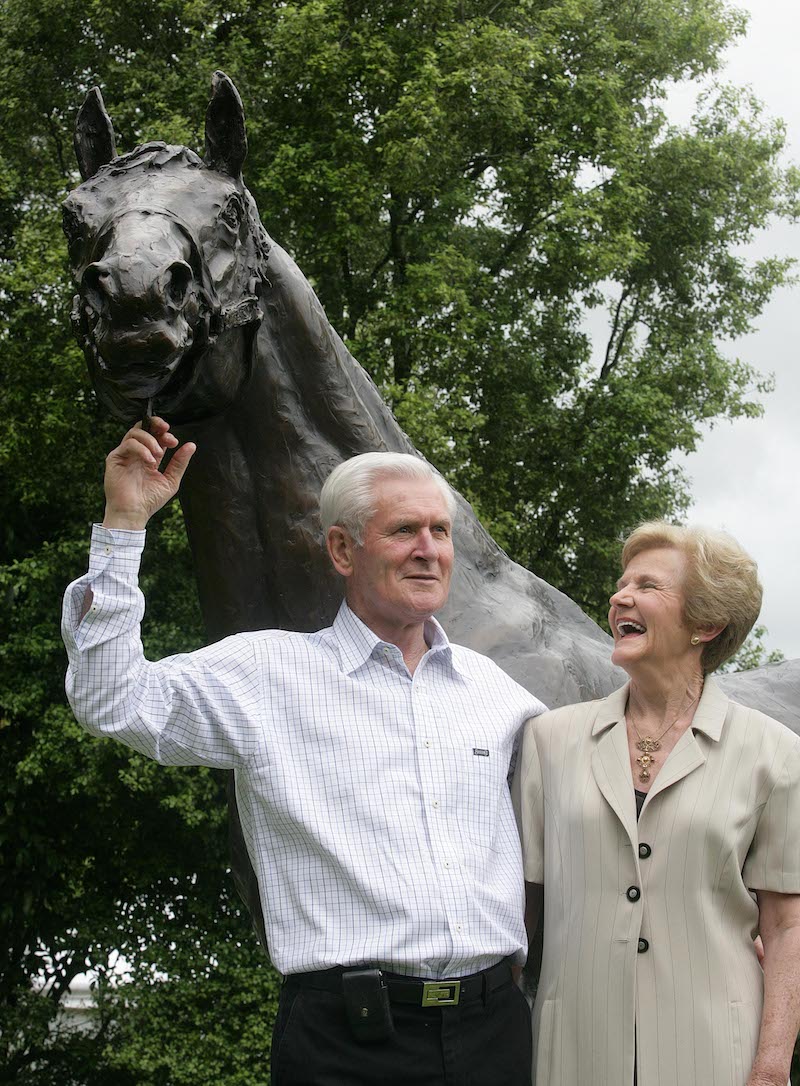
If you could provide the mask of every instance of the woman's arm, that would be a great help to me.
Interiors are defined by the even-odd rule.
[[[759,927],[764,946],[764,1003],[756,1058],[746,1086],[787,1086],[793,1050],[800,1026],[800,895],[787,894],[758,890],[757,895],[759,911]]]

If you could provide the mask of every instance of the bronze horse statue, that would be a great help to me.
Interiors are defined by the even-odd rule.
[[[207,118],[205,160],[190,150],[154,142],[117,157],[111,127],[98,92],[93,90],[78,117],[76,145],[84,181],[64,204],[64,221],[79,292],[73,304],[73,319],[98,396],[120,420],[129,423],[154,410],[169,420],[182,438],[195,440],[199,448],[180,490],[205,622],[211,640],[242,630],[269,628],[312,630],[328,625],[342,595],[324,550],[317,514],[319,488],[331,469],[344,458],[371,449],[415,452],[367,376],[328,322],[315,294],[293,260],[267,236],[240,172],[247,146],[241,100],[230,79],[217,72]],[[459,566],[445,620],[455,639],[490,655],[549,702],[590,698],[608,692],[622,680],[608,664],[608,638],[569,599],[509,560],[486,534],[463,500],[455,528]]]
[[[217,71],[207,113],[205,156],[156,141],[117,156],[111,123],[98,90],[91,91],[77,118],[75,147],[84,182],[65,200],[64,225],[79,293],[73,302],[73,321],[98,397],[118,419],[128,423],[157,411],[199,447],[180,491],[196,572],[201,608],[210,641],[238,631],[268,628],[314,630],[330,624],[342,592],[328,564],[317,514],[319,489],[331,469],[344,458],[370,449],[415,452],[371,381],[332,328],[309,283],[289,255],[268,237],[240,173],[247,149],[242,101],[229,78]],[[610,664],[610,639],[568,597],[510,560],[484,531],[467,502],[460,498],[454,536],[458,560],[449,602],[442,618],[453,640],[486,654],[551,706],[603,696],[626,678]],[[728,691],[800,730],[800,661],[726,680]],[[234,869],[258,928],[257,889],[241,842],[234,833]]]

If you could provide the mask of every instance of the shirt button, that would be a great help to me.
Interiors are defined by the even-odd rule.
[[[649,941],[645,938],[639,938],[638,942],[637,952],[641,954],[647,952],[649,948]]]
[[[106,544],[104,547],[104,553],[107,555],[111,555],[113,552],[113,547],[110,545]]]
[[[445,861],[444,863],[444,867],[447,869],[449,869],[451,865],[449,861]]]
[[[645,843],[641,843],[638,849],[639,857],[643,859],[650,857],[652,851],[650,846]]]
[[[639,888],[635,886],[632,886],[627,889],[626,894],[627,899],[632,902],[638,901],[641,896],[641,892]]]
[[[438,808],[439,806],[439,802],[438,800],[434,800],[432,803],[432,805],[434,808]]]
[[[424,741],[424,745],[427,749],[431,747],[431,741],[427,739],[425,740]]]

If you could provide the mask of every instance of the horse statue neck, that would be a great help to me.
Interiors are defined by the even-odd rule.
[[[318,519],[319,489],[332,468],[351,455],[378,449],[408,452],[414,451],[365,371],[358,365],[328,321],[308,281],[285,251],[271,244],[261,305],[263,319],[254,342],[251,377],[234,405],[216,418],[180,429],[180,435],[197,441],[198,450],[182,487],[181,499],[196,568],[201,607],[212,640],[243,629],[282,628],[300,630],[318,629],[332,621],[343,591],[329,564]],[[243,353],[250,349],[244,331],[226,340],[227,349]]]

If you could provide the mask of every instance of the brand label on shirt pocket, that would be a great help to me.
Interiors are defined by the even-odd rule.
[[[455,809],[458,828],[467,852],[476,845],[490,849],[494,847],[499,799],[503,789],[507,787],[502,761],[496,748],[467,744],[460,748],[449,748],[445,751],[452,788],[450,796]]]

